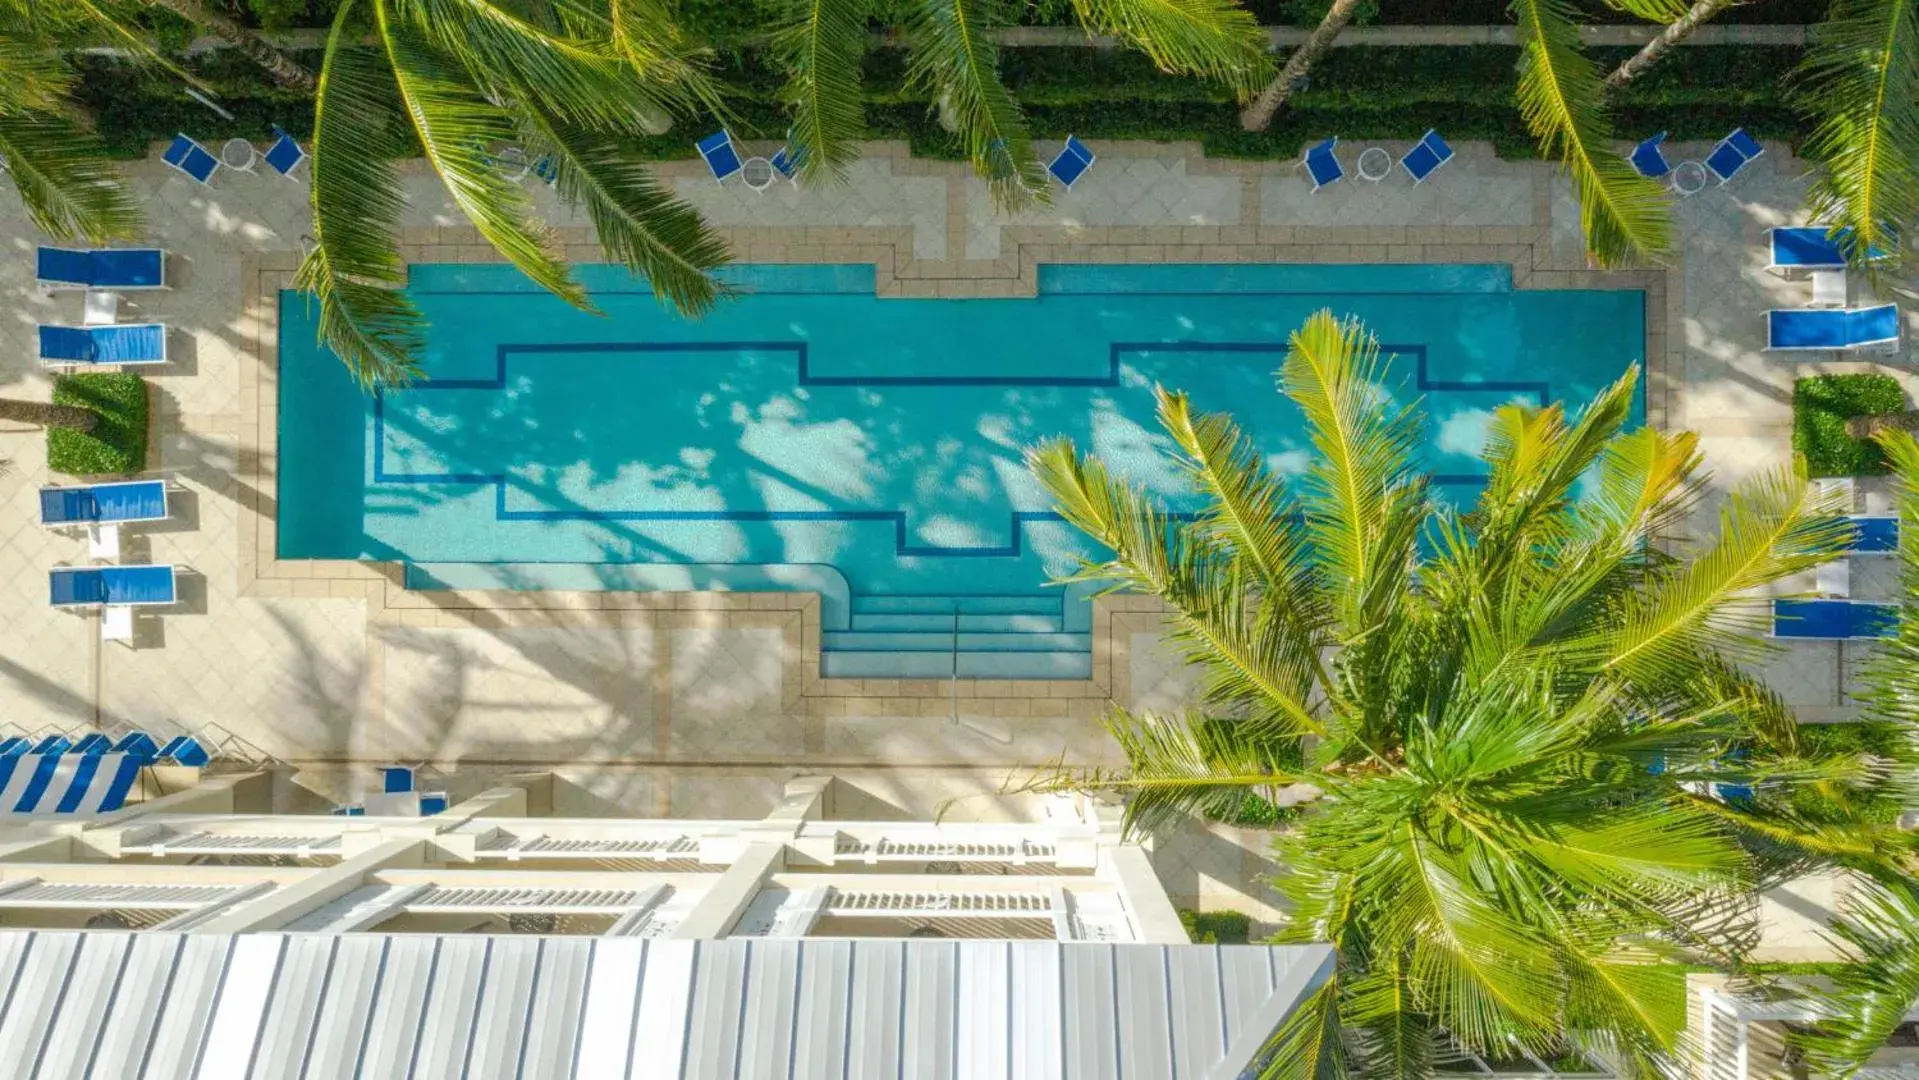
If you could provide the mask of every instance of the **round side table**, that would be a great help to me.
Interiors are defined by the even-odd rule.
[[[750,190],[763,191],[772,183],[775,173],[770,160],[764,157],[757,156],[746,158],[741,164],[742,181]]]
[[[1672,171],[1671,184],[1673,191],[1681,196],[1690,196],[1704,189],[1708,180],[1707,170],[1703,163],[1689,160],[1680,162]]]
[[[1358,176],[1363,180],[1374,183],[1380,182],[1391,173],[1392,157],[1386,150],[1380,147],[1369,147],[1359,155],[1356,166]]]
[[[242,138],[234,138],[226,141],[221,148],[220,157],[221,163],[230,168],[245,171],[251,171],[257,158],[257,151],[251,142]]]

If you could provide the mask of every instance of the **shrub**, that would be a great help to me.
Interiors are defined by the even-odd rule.
[[[148,429],[148,406],[145,381],[136,374],[121,372],[92,372],[62,376],[55,381],[51,400],[56,404],[75,406],[94,412],[101,418],[91,433],[62,428],[50,428],[47,433],[48,466],[55,471],[74,475],[123,474],[138,472],[145,467]]]
[[[1915,752],[1900,725],[1879,721],[1798,725],[1797,732],[1802,754],[1808,760],[1821,760],[1844,754],[1868,755],[1902,772],[1913,767]],[[1827,791],[1821,786],[1806,787],[1794,797],[1794,804],[1806,814],[1830,813],[1840,807],[1840,798],[1869,821],[1884,824],[1896,822],[1905,808],[1904,801],[1882,783],[1877,789],[1868,791]]]
[[[1243,944],[1248,942],[1250,935],[1250,918],[1243,913],[1235,911],[1222,911],[1201,913],[1182,909],[1178,913],[1181,923],[1191,941],[1196,944]]]
[[[1793,407],[1793,448],[1806,457],[1811,476],[1852,476],[1885,474],[1889,468],[1877,444],[1855,439],[1846,433],[1845,423],[1850,417],[1893,414],[1906,410],[1905,395],[1896,378],[1882,374],[1830,374],[1801,379],[1795,384]]]

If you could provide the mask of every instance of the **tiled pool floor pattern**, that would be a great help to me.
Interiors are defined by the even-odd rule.
[[[1643,296],[1627,291],[1514,291],[1504,266],[1042,266],[1033,300],[876,300],[871,267],[734,267],[743,297],[695,323],[670,315],[621,270],[594,266],[583,273],[604,316],[582,315],[541,294],[509,267],[416,265],[412,291],[435,325],[425,380],[367,397],[313,341],[310,306],[294,293],[283,298],[279,556],[396,559],[432,565],[413,584],[555,587],[587,570],[636,563],[711,567],[804,566],[836,570],[849,596],[829,594],[823,612],[828,675],[1087,678],[1091,665],[1086,598],[1045,587],[1089,552],[1023,466],[1025,448],[1063,434],[1180,512],[1198,509],[1155,421],[1154,386],[1186,390],[1200,411],[1231,411],[1276,471],[1298,473],[1312,453],[1296,409],[1274,387],[1289,332],[1318,308],[1364,319],[1389,358],[1381,386],[1400,402],[1420,397],[1431,418],[1424,463],[1445,490],[1469,500],[1480,472],[1478,434],[1501,402],[1582,401],[1644,357]],[[598,573],[600,588],[633,584],[631,573]]]

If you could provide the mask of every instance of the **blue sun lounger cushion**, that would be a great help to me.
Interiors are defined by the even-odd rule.
[[[165,253],[162,249],[146,248],[79,250],[40,245],[35,253],[38,287],[48,290],[100,288],[121,291],[165,288]]]
[[[276,139],[264,155],[265,162],[272,170],[282,176],[290,177],[293,171],[305,160],[307,155],[294,138],[275,126]]]
[[[1850,350],[1898,343],[1900,335],[1899,318],[1897,305],[1889,304],[1866,309],[1776,309],[1767,312],[1768,323],[1767,350],[1772,351],[1809,350]]]
[[[743,165],[728,131],[722,130],[699,141],[697,145],[699,152],[717,181],[721,181],[734,174],[740,172]]]
[[[175,566],[169,565],[139,565],[135,566],[57,567],[50,570],[50,603],[57,607],[78,607],[112,605],[164,605],[176,602]]]
[[[1829,599],[1780,599],[1773,602],[1773,636],[1783,639],[1822,640],[1846,640],[1889,637],[1895,633],[1898,622],[1897,605]]]
[[[1422,182],[1450,160],[1455,152],[1435,130],[1429,129],[1415,146],[1399,159],[1400,164],[1412,178],[1415,184]]]
[[[1796,270],[1826,270],[1845,269],[1848,263],[1845,249],[1851,245],[1851,229],[1830,230],[1822,226],[1794,226],[1768,229],[1770,253],[1769,269]],[[1874,260],[1883,259],[1887,253],[1875,248],[1867,253],[1867,259]]]
[[[1669,133],[1663,131],[1642,141],[1636,145],[1629,159],[1634,168],[1641,176],[1656,180],[1664,178],[1672,172],[1672,167],[1664,156],[1661,145]]]
[[[207,185],[220,166],[219,159],[203,146],[185,134],[178,134],[163,155],[164,162],[202,185]]]
[[[40,359],[44,364],[111,365],[159,364],[167,361],[165,326],[159,324],[121,324],[89,327],[42,325],[38,328]]]
[[[1742,128],[1738,128],[1721,140],[1706,160],[1705,164],[1718,178],[1722,185],[1730,181],[1748,164],[1763,154],[1763,148]]]
[[[1337,136],[1314,145],[1307,150],[1302,162],[1313,182],[1313,190],[1317,191],[1338,181],[1343,177],[1343,169],[1335,154]]]
[[[68,526],[164,520],[169,515],[165,482],[157,479],[70,486],[49,486],[40,489],[40,522],[48,526]]]
[[[1061,151],[1048,165],[1049,172],[1068,190],[1091,168],[1097,156],[1073,135],[1069,134]]]

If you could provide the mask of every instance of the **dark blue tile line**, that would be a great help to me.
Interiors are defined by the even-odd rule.
[[[535,522],[587,521],[617,523],[656,522],[690,523],[703,522],[744,523],[794,522],[893,523],[897,555],[973,558],[1016,558],[1022,554],[1024,525],[1064,520],[1054,511],[1013,511],[1010,516],[1008,545],[956,547],[910,543],[905,510],[783,511],[751,510],[512,510],[508,505],[508,477],[495,473],[393,473],[385,463],[384,411],[387,391],[381,389],[374,396],[374,482],[388,484],[494,486],[496,520]],[[524,353],[695,352],[773,351],[793,354],[798,386],[996,386],[1117,387],[1123,354],[1145,352],[1273,353],[1286,351],[1286,342],[1112,342],[1109,347],[1109,370],[1105,375],[1084,377],[1008,376],[815,376],[810,372],[808,346],[803,342],[718,341],[714,342],[633,342],[505,344],[498,346],[493,378],[419,380],[407,390],[503,390],[509,356]],[[1546,382],[1491,381],[1471,382],[1431,380],[1427,374],[1428,349],[1422,344],[1387,344],[1381,351],[1415,358],[1415,386],[1420,390],[1531,393],[1542,406],[1549,399],[1550,387]],[[1483,477],[1433,473],[1431,480],[1438,485],[1479,484]],[[1189,520],[1196,515],[1176,512],[1174,519]]]

